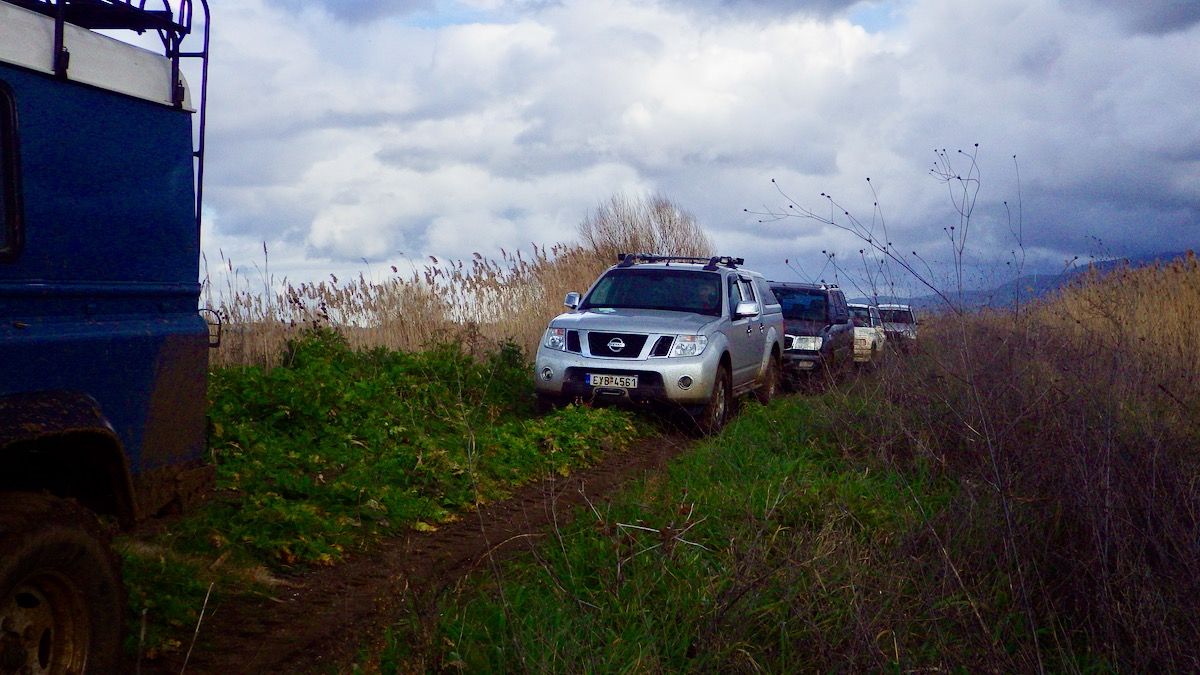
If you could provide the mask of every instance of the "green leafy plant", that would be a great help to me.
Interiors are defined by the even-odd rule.
[[[280,571],[335,564],[349,551],[369,548],[382,538],[408,529],[429,530],[483,503],[505,497],[516,486],[554,473],[563,474],[620,451],[645,430],[627,411],[570,406],[536,417],[528,359],[510,342],[489,351],[471,353],[461,344],[438,345],[417,354],[384,350],[354,351],[340,332],[317,327],[288,342],[279,367],[233,366],[213,370],[210,381],[210,446],[217,470],[217,492],[205,505],[176,522],[153,542],[163,552],[146,561],[131,547],[127,566],[136,571],[129,585],[156,622],[166,622],[162,635],[179,628],[179,602],[198,610],[209,573],[176,560],[221,560],[225,566]]]

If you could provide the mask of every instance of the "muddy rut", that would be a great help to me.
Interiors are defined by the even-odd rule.
[[[515,555],[556,522],[563,523],[576,506],[605,499],[627,481],[657,470],[688,446],[687,437],[674,435],[647,439],[589,469],[527,485],[506,500],[485,507],[431,533],[412,533],[387,540],[373,553],[355,555],[336,566],[289,577],[273,598],[239,597],[210,604],[185,670],[190,673],[334,672],[348,670],[364,648],[378,643],[383,631],[408,611],[403,600],[408,589],[435,590],[450,585],[490,558]],[[140,664],[141,673],[180,673],[184,666],[184,653]],[[126,673],[139,669],[139,664],[130,663]]]

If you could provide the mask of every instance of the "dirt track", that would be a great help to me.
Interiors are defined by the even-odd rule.
[[[388,540],[374,553],[354,556],[336,567],[312,571],[287,580],[295,586],[283,587],[274,599],[238,598],[210,605],[186,671],[192,673],[340,672],[348,669],[363,647],[377,643],[382,631],[407,611],[403,600],[407,588],[440,589],[465,575],[490,555],[503,557],[522,550],[531,539],[522,535],[543,532],[555,518],[561,523],[573,508],[584,503],[584,495],[593,502],[606,498],[624,482],[660,468],[689,444],[682,435],[650,438],[598,465],[565,478],[557,477],[524,487],[506,501],[488,506],[431,534],[414,533]],[[143,673],[181,673],[183,653],[140,665]]]

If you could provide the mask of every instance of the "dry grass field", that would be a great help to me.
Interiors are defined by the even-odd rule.
[[[618,195],[608,200],[579,225],[579,244],[535,245],[525,251],[501,251],[498,258],[475,253],[469,261],[431,258],[421,267],[406,271],[393,266],[389,277],[381,281],[359,277],[293,284],[267,279],[254,284],[227,260],[222,261],[223,279],[206,283],[206,306],[219,313],[225,324],[222,346],[212,356],[212,365],[275,365],[287,340],[310,326],[331,327],[343,333],[355,349],[383,348],[407,351],[421,350],[439,342],[461,340],[478,347],[512,340],[532,355],[550,318],[562,311],[562,299],[568,291],[584,291],[623,252],[650,252],[702,256],[711,255],[713,245],[693,217],[662,196],[639,200]]]
[[[1200,666],[1200,350],[1200,262],[1190,253],[1185,259],[1149,267],[1087,273],[1054,296],[1016,309],[931,317],[923,323],[920,349],[912,358],[892,361],[871,385],[874,398],[887,404],[872,410],[872,419],[847,419],[845,429],[867,429],[867,438],[848,438],[848,447],[875,447],[890,462],[953,477],[962,492],[930,523],[929,550],[943,569],[925,590],[933,598],[962,594],[971,610],[970,622],[989,627],[972,652],[985,653],[1003,643],[1008,654],[993,664],[1032,670],[1093,666],[1141,671],[1192,671]]]

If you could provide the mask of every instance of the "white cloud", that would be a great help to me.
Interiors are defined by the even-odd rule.
[[[700,217],[723,251],[747,257],[776,277],[788,273],[783,257],[820,267],[822,247],[856,255],[859,242],[810,220],[761,224],[742,209],[785,205],[770,184],[771,177],[804,207],[828,209],[823,191],[860,217],[870,218],[876,198],[896,243],[943,259],[942,228],[957,218],[944,189],[927,175],[936,148],[981,148],[976,259],[982,263],[1007,255],[1014,243],[1007,215],[1022,205],[1028,250],[1049,261],[1081,251],[1099,236],[1118,253],[1195,247],[1200,236],[1200,119],[1191,112],[1200,74],[1193,52],[1200,29],[1186,15],[1129,13],[1100,0],[830,2],[810,13],[791,13],[790,3],[502,2],[442,3],[456,20],[409,22],[422,3],[395,3],[379,13],[329,18],[356,9],[329,0],[327,10],[287,13],[254,0],[218,10],[211,92],[208,203],[224,234],[286,248],[296,261],[324,261],[337,265],[403,255],[453,257],[568,239],[587,210],[616,191],[663,192]],[[868,30],[847,18],[869,13],[891,19]],[[1023,181],[1018,205],[1016,166]]]

